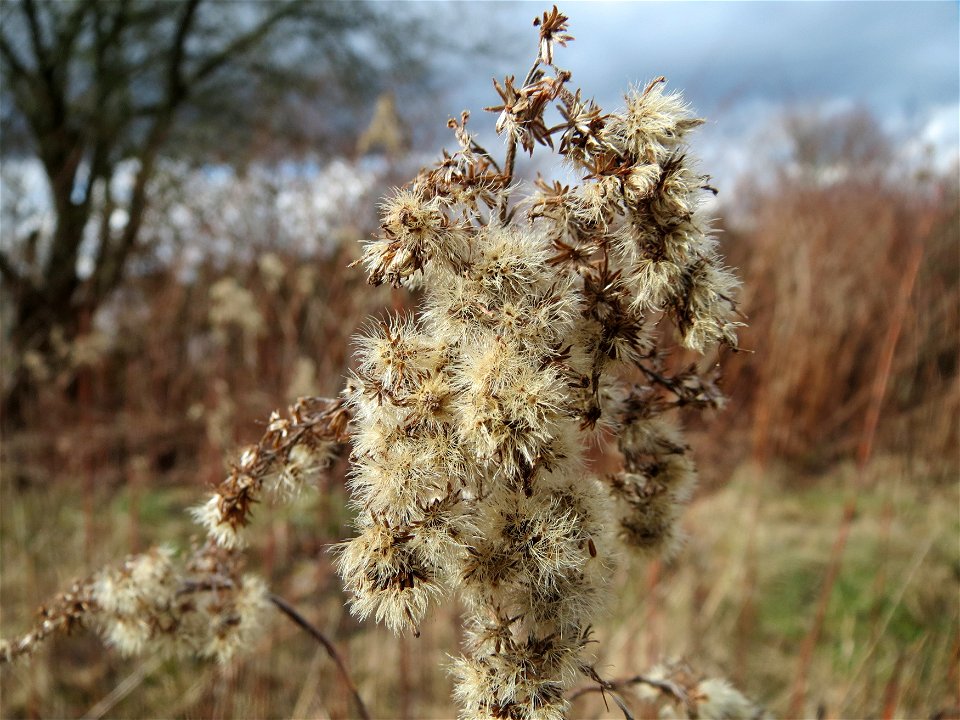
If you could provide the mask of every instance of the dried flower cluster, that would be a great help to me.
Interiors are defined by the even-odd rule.
[[[328,467],[335,456],[338,445],[344,441],[348,416],[340,401],[320,398],[303,398],[290,408],[289,418],[283,418],[275,411],[269,419],[266,431],[258,443],[243,450],[238,462],[234,463],[227,477],[208,498],[207,502],[193,510],[194,517],[220,546],[229,549],[243,546],[242,528],[249,524],[253,507],[265,490],[279,497],[291,497],[315,478],[318,472]]]
[[[251,522],[252,508],[266,491],[280,498],[290,498],[330,465],[345,438],[349,416],[341,400],[303,398],[290,408],[288,419],[274,412],[259,443],[244,449],[225,479],[204,503],[193,510],[194,518],[206,528],[210,539],[189,556],[181,568],[174,562],[172,550],[160,547],[129,558],[119,566],[102,569],[84,581],[78,581],[39,610],[35,628],[13,641],[0,640],[0,663],[32,653],[47,637],[85,627],[97,630],[107,643],[127,655],[149,651],[173,651],[227,662],[265,628],[264,611],[269,603],[279,604],[262,579],[252,574],[241,575],[243,557],[238,550],[245,543],[240,530]],[[296,613],[280,604],[288,615]]]
[[[466,605],[466,654],[455,662],[456,693],[465,717],[560,718],[567,711],[566,688],[590,666],[584,654],[619,540],[653,552],[675,545],[677,515],[694,484],[695,472],[680,431],[662,416],[674,404],[716,405],[720,396],[708,381],[695,375],[665,376],[658,322],[668,316],[685,347],[703,352],[719,343],[736,346],[732,275],[724,269],[697,206],[708,180],[692,171],[684,145],[686,133],[699,124],[678,95],[664,93],[662,77],[628,96],[625,111],[610,115],[566,88],[571,74],[552,65],[553,45],[567,42],[566,18],[555,9],[538,20],[541,47],[534,67],[520,86],[512,77],[494,85],[501,97],[497,129],[508,141],[503,168],[466,131],[467,116],[451,123],[461,148],[396,192],[383,206],[382,231],[361,256],[371,283],[423,288],[423,303],[416,315],[375,324],[358,343],[358,366],[345,394],[353,416],[351,485],[359,535],[339,548],[339,568],[359,618],[372,616],[394,630],[417,629],[432,601],[456,590]],[[532,153],[537,144],[554,147],[584,178],[575,188],[539,181],[532,196],[516,202],[512,176],[517,146]],[[618,435],[625,471],[610,478],[592,477],[584,454],[601,429]],[[559,103],[561,123],[551,127],[543,116],[552,103]],[[651,384],[631,388],[622,380],[638,370]]]
[[[138,654],[147,649],[208,657],[226,662],[238,651],[248,646],[250,640],[263,626],[263,615],[269,597],[265,583],[254,575],[240,575],[241,559],[237,554],[222,549],[210,542],[193,553],[182,568],[177,566],[169,549],[155,548],[146,553],[130,557],[119,566],[105,568],[83,582],[75,582],[70,589],[39,610],[36,627],[16,641],[0,643],[0,661],[5,662],[34,651],[42,640],[55,633],[68,633],[80,627],[96,628],[107,643],[125,654]]]
[[[712,379],[693,368],[671,372],[666,357],[672,344],[703,353],[723,344],[736,348],[735,279],[724,267],[699,206],[701,193],[713,191],[686,156],[686,134],[700,124],[677,93],[665,93],[663,77],[627,95],[625,110],[611,114],[567,88],[572,74],[553,65],[554,46],[570,42],[566,17],[555,8],[540,18],[538,58],[523,81],[494,82],[499,96],[497,130],[506,137],[506,159],[500,165],[467,130],[468,114],[449,122],[460,147],[396,192],[383,206],[381,234],[365,246],[361,260],[371,283],[422,288],[422,304],[415,314],[372,323],[356,344],[358,361],[341,400],[303,399],[285,419],[274,413],[260,442],[244,451],[226,479],[194,513],[212,540],[179,575],[163,551],[131,559],[119,569],[103,571],[56,601],[33,634],[2,650],[5,659],[25,652],[45,635],[94,618],[111,644],[131,653],[159,638],[223,660],[247,636],[266,597],[262,582],[237,576],[234,558],[254,505],[266,491],[290,496],[332,462],[340,446],[352,443],[350,485],[358,535],[337,547],[337,563],[356,615],[416,633],[432,603],[455,591],[466,606],[464,654],[454,661],[455,693],[465,718],[561,719],[569,708],[568,689],[582,675],[608,690],[585,652],[620,546],[661,554],[677,547],[677,518],[695,483],[695,469],[681,431],[665,414],[675,407],[710,408],[723,401]],[[531,154],[539,145],[557,151],[583,180],[574,186],[541,180],[522,198],[513,179],[518,146]],[[732,717],[740,694],[722,685],[699,684],[701,717]],[[587,454],[609,449],[615,437],[624,469],[608,477],[593,474]],[[556,125],[545,118],[554,105],[560,114]]]

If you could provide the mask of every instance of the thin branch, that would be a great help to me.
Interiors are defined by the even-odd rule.
[[[36,60],[37,70],[49,107],[43,111],[47,114],[51,129],[58,128],[64,121],[67,111],[67,100],[63,84],[66,80],[66,66],[70,59],[63,48],[44,46],[43,32],[37,12],[37,8],[33,0],[23,0],[23,6],[30,30],[31,44]]]
[[[190,79],[188,84],[193,84],[203,79],[219,69],[234,57],[249,49],[262,40],[265,35],[276,23],[292,15],[300,9],[301,3],[295,2],[281,4],[279,9],[250,31],[240,36],[216,54],[210,57],[195,71]]]
[[[79,35],[83,24],[84,18],[89,10],[96,6],[96,0],[76,0],[71,13],[57,33],[57,45],[64,58],[70,57],[72,52],[73,46]]]
[[[182,72],[186,41],[201,0],[189,0],[185,4],[178,24],[168,70],[168,103],[173,103],[178,98],[186,93],[186,89]]]
[[[13,75],[20,77],[29,77],[30,72],[16,54],[13,48],[4,34],[0,34],[0,54],[6,61]]]
[[[276,607],[297,625],[307,632],[322,645],[337,667],[343,681],[355,701],[360,717],[364,720],[370,720],[370,715],[356,687],[351,678],[342,658],[331,641],[318,629],[307,620],[285,600],[275,594],[271,594],[270,599]]]
[[[573,701],[585,695],[596,692],[603,694],[622,691],[634,685],[647,685],[656,689],[676,702],[681,704],[688,710],[691,706],[691,701],[685,690],[679,684],[666,680],[659,680],[642,675],[638,675],[628,678],[617,680],[607,681],[594,674],[592,678],[595,684],[580,688],[568,696],[568,700]],[[617,696],[613,695],[616,701]]]
[[[189,580],[181,583],[176,592],[176,596],[202,592],[208,592],[233,589],[236,585],[230,578],[214,575],[201,581],[193,581]]]
[[[42,35],[42,31],[36,11],[36,7],[33,0],[23,0],[22,4],[30,32],[31,45],[42,75],[46,76],[49,66],[47,54],[47,50],[44,46]]]
[[[506,157],[504,165],[505,169],[504,173],[504,187],[508,186],[512,180],[514,175],[517,147],[517,142],[515,138],[511,137],[508,145]],[[521,89],[530,84],[540,64],[539,55],[527,74],[521,87]],[[499,209],[500,222],[507,222],[508,200],[509,194],[504,194]]]
[[[508,186],[511,181],[513,176],[516,156],[517,142],[515,138],[511,138],[508,147],[505,162],[505,170],[504,175],[505,179],[504,186]],[[508,195],[505,193],[501,200],[499,211],[499,215],[501,222],[506,222],[508,201],[507,199]]]

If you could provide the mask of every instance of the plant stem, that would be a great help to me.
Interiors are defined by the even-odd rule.
[[[504,166],[504,187],[508,186],[513,178],[515,166],[517,147],[516,139],[511,137],[508,146]],[[539,55],[527,74],[520,89],[529,85],[532,81],[540,64]],[[508,194],[504,194],[499,207],[499,217],[501,222],[505,222],[507,218],[508,204]]]
[[[364,720],[370,720],[370,715],[350,675],[342,658],[331,641],[318,629],[307,620],[291,605],[287,601],[275,594],[270,594],[270,601],[292,621],[308,633],[323,646],[325,650],[337,667],[343,681],[355,701],[360,717]]]

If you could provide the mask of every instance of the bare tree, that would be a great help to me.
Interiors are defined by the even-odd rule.
[[[411,35],[394,13],[363,3],[311,2],[307,0],[225,3],[214,0],[116,0],[19,0],[3,4],[0,46],[5,154],[26,151],[39,157],[48,181],[56,223],[50,237],[41,239],[42,252],[17,253],[8,228],[0,256],[0,276],[12,302],[7,336],[15,354],[42,349],[54,321],[70,336],[83,315],[94,311],[118,286],[139,236],[158,159],[166,154],[221,159],[250,144],[251,130],[297,114],[278,112],[276,105],[305,92],[323,91],[314,105],[335,119],[338,99],[376,93],[390,81],[388,67],[401,67],[408,78],[418,67],[408,41]],[[3,398],[6,421],[16,420],[25,377],[16,378]],[[81,277],[77,269],[83,240],[95,236],[91,274]],[[112,181],[121,166],[136,167],[129,192],[118,198]],[[126,211],[126,222],[111,225],[110,218],[118,208]],[[293,138],[312,128],[287,128],[282,131]]]

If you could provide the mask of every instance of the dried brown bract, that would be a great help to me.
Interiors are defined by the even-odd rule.
[[[554,42],[565,48],[567,42],[574,39],[572,35],[566,34],[568,17],[560,13],[555,4],[551,11],[544,12],[541,18],[535,18],[533,22],[534,27],[540,26],[539,62],[549,65],[553,65],[553,48]]]

